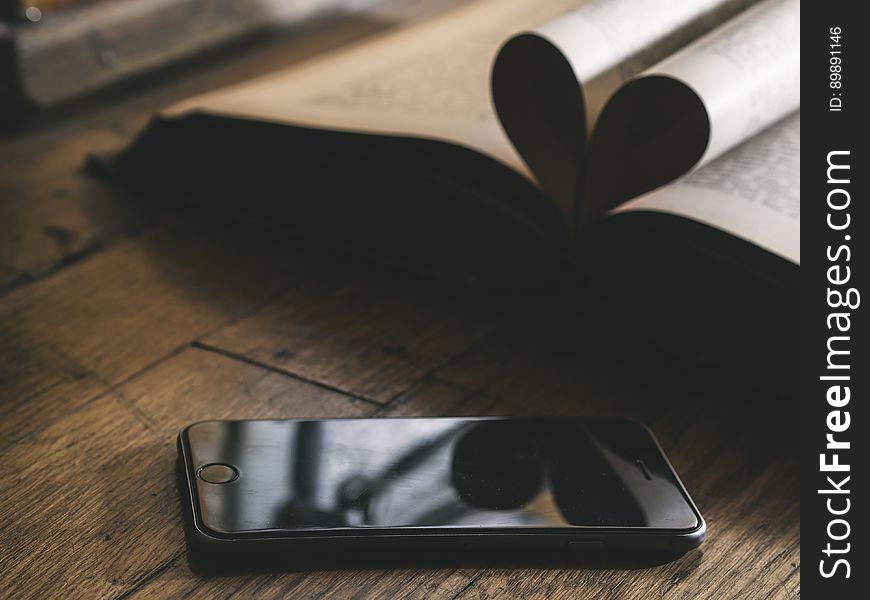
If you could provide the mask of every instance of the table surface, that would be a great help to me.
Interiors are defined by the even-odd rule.
[[[618,351],[605,339],[541,315],[500,307],[490,300],[469,297],[217,220],[203,219],[114,188],[82,173],[84,155],[122,145],[157,109],[181,98],[274,69],[390,25],[378,19],[356,17],[287,36],[273,36],[171,70],[158,81],[141,81],[39,123],[16,139],[0,139],[0,515],[0,584],[4,597],[39,598],[67,597],[498,598],[783,598],[799,596],[799,478],[796,398],[777,398],[747,386],[726,372],[703,371],[664,357]],[[448,568],[340,568],[202,579],[189,570],[174,477],[175,437],[183,425],[203,419],[488,414],[617,415],[638,419],[652,427],[708,522],[709,537],[702,547],[669,564],[618,569],[599,565],[560,568],[452,565]]]

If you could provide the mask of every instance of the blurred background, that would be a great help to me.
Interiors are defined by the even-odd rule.
[[[289,35],[295,29],[362,15],[390,22],[425,17],[459,2],[452,0],[0,0],[0,123],[5,131],[17,129],[33,113],[58,107],[137,76],[156,73],[169,66],[233,45],[271,35]]]

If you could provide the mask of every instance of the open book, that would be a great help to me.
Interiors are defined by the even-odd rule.
[[[722,349],[742,344],[771,349],[795,339],[799,266],[799,0],[550,0],[475,0],[430,21],[408,27],[260,79],[191,99],[160,113],[129,147],[102,163],[109,175],[199,204],[386,260],[461,280],[531,288],[575,278],[595,282],[601,310],[652,324],[645,330],[695,354],[700,336]],[[762,340],[745,339],[754,330]]]

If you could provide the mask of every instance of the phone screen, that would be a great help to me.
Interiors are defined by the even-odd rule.
[[[185,432],[201,523],[218,535],[245,536],[273,532],[343,531],[364,528],[433,528],[468,529],[613,527],[638,527],[689,531],[701,523],[676,476],[648,430],[634,422],[618,419],[560,418],[390,418],[287,421],[233,421],[197,423]]]

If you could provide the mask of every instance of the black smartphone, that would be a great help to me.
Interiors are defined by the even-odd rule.
[[[465,551],[522,556],[530,553],[651,552],[676,556],[702,543],[706,533],[704,520],[649,429],[633,421],[611,418],[368,418],[305,420],[208,421],[187,426],[179,435],[179,483],[188,518],[188,538],[192,553],[204,558],[302,557],[402,553],[395,556],[432,552],[445,556]]]

